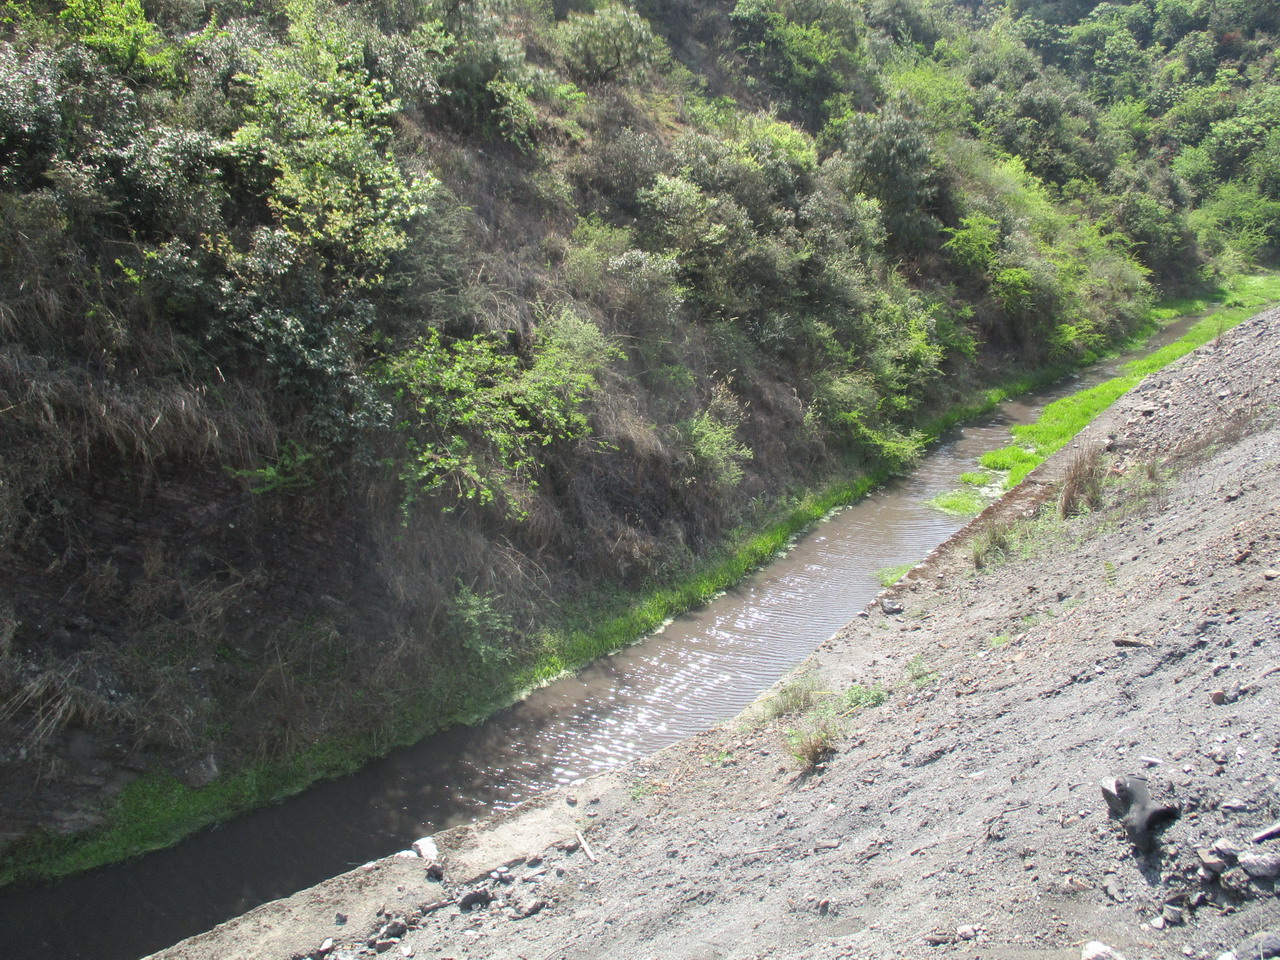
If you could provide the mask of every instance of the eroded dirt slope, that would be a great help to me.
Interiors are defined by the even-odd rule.
[[[171,958],[364,955],[541,960],[591,958],[1080,957],[1085,941],[1102,940],[1129,958],[1214,957],[1259,931],[1280,927],[1280,836],[1254,841],[1280,818],[1280,426],[1280,312],[1271,310],[1142,384],[1036,476],[820,648],[805,669],[815,694],[805,707],[794,677],[750,714],[594,784],[542,798],[523,815],[437,837],[443,880],[421,860],[388,861],[264,908],[162,954]],[[1139,850],[1106,805],[1099,783],[1129,776],[1145,777],[1154,804],[1176,807],[1179,817],[1153,830],[1150,850]],[[1075,456],[1105,446],[1103,496],[1098,508],[1061,520],[1059,479]],[[810,770],[791,754],[796,735],[824,729],[835,735],[835,753]],[[850,689],[887,691],[884,704],[859,710],[840,696]],[[367,887],[384,873],[381,897]],[[768,719],[789,702],[801,709]]]

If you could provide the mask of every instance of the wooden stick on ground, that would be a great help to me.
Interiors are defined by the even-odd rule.
[[[585,854],[592,863],[598,862],[597,858],[592,851],[581,831],[576,831],[576,835]]]

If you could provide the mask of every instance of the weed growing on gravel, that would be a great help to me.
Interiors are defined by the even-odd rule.
[[[931,507],[943,513],[954,516],[974,516],[978,514],[985,508],[989,501],[978,492],[970,487],[966,487],[939,494],[927,501]]]
[[[646,780],[644,781],[638,781],[631,786],[629,795],[632,801],[639,801],[655,794],[665,785],[658,781]]]
[[[882,705],[887,699],[888,693],[882,685],[877,683],[872,685],[854,684],[840,695],[838,699],[841,716],[845,716],[860,709],[871,708]]]
[[[1008,557],[1013,543],[1011,522],[993,518],[976,531],[972,540],[973,561],[975,569],[980,570],[997,564]]]
[[[1011,635],[1005,634],[990,637],[986,642],[986,646],[990,649],[999,649],[1010,643],[1012,639]]]
[[[703,757],[708,766],[723,767],[734,761],[734,755],[732,751],[728,750],[721,750],[708,753]]]
[[[804,772],[810,772],[834,753],[837,730],[832,722],[820,717],[809,717],[802,726],[787,731],[787,739],[788,749],[800,764]]]
[[[918,688],[927,685],[937,678],[937,673],[927,665],[922,654],[917,654],[906,663],[906,674],[909,681]]]
[[[888,698],[888,691],[879,683],[868,685],[855,683],[839,694],[821,694],[808,688],[809,703],[795,725],[787,730],[785,735],[789,752],[796,758],[804,772],[809,772],[834,753],[836,743],[843,734],[845,720],[855,713],[882,705]]]
[[[884,587],[889,587],[895,584],[903,578],[915,565],[914,563],[907,563],[886,567],[881,569],[876,572],[877,581]]]
[[[1110,561],[1104,561],[1103,566],[1104,572],[1103,574],[1104,580],[1108,587],[1115,587],[1117,584],[1117,576],[1115,564]]]
[[[1104,495],[1108,512],[1128,517],[1152,515],[1163,511],[1166,505],[1170,481],[1176,471],[1156,460],[1152,459],[1132,466],[1124,472],[1108,476],[1104,483]]]

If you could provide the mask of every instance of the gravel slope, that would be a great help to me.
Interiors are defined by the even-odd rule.
[[[1086,941],[1103,941],[1128,958],[1214,957],[1259,931],[1279,928],[1280,839],[1252,840],[1280,817],[1280,426],[1280,311],[1268,311],[1143,383],[1037,474],[821,647],[804,669],[817,706],[768,718],[797,696],[794,677],[742,718],[594,783],[542,798],[524,811],[436,838],[443,882],[420,860],[385,861],[247,915],[157,956],[173,958],[373,955],[538,960],[561,958],[1078,958]],[[1150,849],[1140,851],[1105,802],[1100,783],[1133,775],[1145,778],[1155,806],[1176,806],[1178,818],[1152,831]],[[1106,446],[1103,504],[1066,522],[1057,518],[1058,479],[1076,454]],[[811,770],[791,755],[790,734],[824,726],[836,751]],[[992,528],[1006,532],[1013,557],[974,570],[973,549]],[[835,697],[855,684],[888,692],[883,705],[858,710]],[[1042,520],[1016,523],[1038,509]]]

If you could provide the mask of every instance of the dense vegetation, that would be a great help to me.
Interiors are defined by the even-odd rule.
[[[868,475],[910,463],[939,414],[969,400],[991,375],[1079,364],[1139,327],[1152,297],[1228,278],[1273,259],[1280,239],[1280,9],[1265,0],[873,1],[555,0],[9,0],[0,7],[0,546],[18,589],[0,604],[0,718],[11,768],[42,761],[74,724],[122,729],[175,761],[212,749],[223,769],[300,758],[357,731],[341,756],[366,753],[501,697],[592,652],[583,632],[613,592],[661,591],[690,578],[736,529],[763,522],[791,497],[853,470]],[[93,519],[104,494],[155,522]]]

